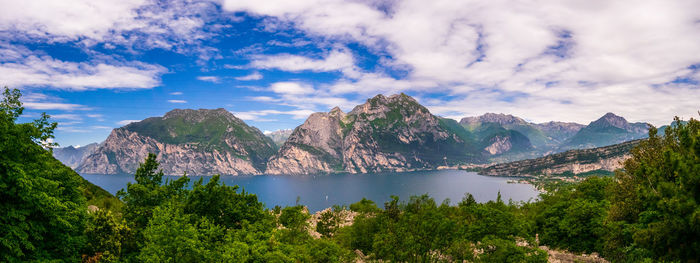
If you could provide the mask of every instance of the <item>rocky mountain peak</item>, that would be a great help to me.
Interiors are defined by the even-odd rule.
[[[132,173],[149,152],[157,154],[166,174],[181,174],[185,172],[191,175],[200,175],[223,174],[227,175],[250,174],[260,174],[268,158],[275,153],[276,148],[275,143],[256,128],[249,126],[226,110],[221,108],[209,110],[176,109],[167,113],[162,117],[153,117],[113,130],[107,139],[94,153],[89,155],[77,169],[84,173],[112,174],[117,173]]]
[[[397,171],[432,167],[479,158],[476,147],[461,126],[453,121],[443,120],[433,115],[414,99],[404,93],[387,97],[380,94],[357,106],[346,115],[336,108],[327,113],[314,113],[301,126],[297,127],[277,153],[268,163],[266,173],[271,174],[305,174],[339,172],[362,173],[384,171]]]
[[[527,124],[527,122],[521,118],[509,114],[497,113],[486,113],[482,115],[474,117],[466,117],[459,121],[462,124],[467,124],[488,123],[497,123],[503,125]]]
[[[336,106],[329,111],[329,115],[337,118],[341,118],[345,116],[345,113],[337,106]]]
[[[231,121],[242,122],[232,114],[232,113],[222,107],[217,109],[200,109],[196,110],[192,109],[175,109],[170,111],[165,114],[162,118],[164,120],[175,118],[183,118],[184,121],[196,123],[201,121],[206,118],[219,117],[223,117]]]
[[[624,129],[628,124],[627,120],[626,119],[611,112],[609,112],[597,120],[591,123],[591,125],[596,124],[601,124],[599,125],[605,124],[613,126],[613,127],[622,128]]]
[[[600,128],[613,127],[618,128],[632,132],[639,133],[645,133],[648,129],[648,124],[644,123],[630,123],[624,118],[613,113],[609,112],[597,120],[590,123],[587,127],[596,128]]]

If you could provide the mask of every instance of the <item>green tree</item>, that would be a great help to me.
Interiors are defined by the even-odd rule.
[[[153,211],[153,216],[149,222],[148,226],[143,232],[145,240],[144,245],[140,252],[139,260],[143,262],[198,262],[208,258],[206,246],[203,242],[204,238],[200,232],[197,226],[191,223],[192,219],[190,215],[185,214],[174,205],[157,206]]]
[[[310,238],[308,231],[308,225],[307,220],[311,217],[304,211],[304,207],[300,205],[289,207],[283,208],[279,217],[279,221],[286,229],[282,233],[282,241],[292,244],[298,244]]]
[[[381,209],[377,207],[376,203],[374,201],[366,199],[367,198],[362,198],[362,200],[356,203],[354,203],[349,206],[350,210],[355,212],[362,213],[376,213],[381,212]]]
[[[167,182],[163,185],[163,175],[162,171],[158,169],[159,165],[154,154],[149,154],[143,163],[140,164],[135,174],[136,183],[128,183],[126,188],[119,191],[116,195],[124,202],[123,211],[123,216],[132,232],[133,238],[129,239],[127,243],[123,245],[123,254],[130,260],[135,259],[145,240],[143,235],[143,231],[148,225],[156,208],[167,201],[177,202],[182,200],[188,191],[184,188],[189,182],[189,178],[184,176],[176,180]]]
[[[340,222],[338,212],[331,210],[326,211],[322,212],[319,220],[316,225],[316,231],[320,234],[325,237],[331,237],[335,233],[339,226]]]
[[[0,261],[38,261],[55,260],[77,261],[79,257],[79,251],[85,243],[84,229],[87,215],[86,200],[82,194],[83,181],[76,173],[53,158],[49,147],[56,145],[50,142],[57,124],[49,121],[49,116],[44,114],[32,123],[16,123],[17,119],[23,112],[20,90],[5,88],[0,106],[0,212]]]
[[[665,130],[665,136],[657,136],[657,129],[652,127],[649,132],[649,138],[643,141],[631,151],[632,157],[624,163],[624,170],[615,173],[617,183],[613,185],[611,192],[611,206],[606,223],[609,233],[605,247],[606,255],[615,260],[635,261],[647,257],[655,261],[690,261],[697,260],[700,253],[700,172],[700,121],[693,119],[684,124],[677,117],[674,124]]]
[[[582,252],[589,253],[601,251],[605,232],[603,222],[606,217],[609,204],[606,195],[608,187],[612,184],[612,178],[590,177],[579,183],[571,185],[565,185],[552,189],[540,195],[539,210],[536,217],[537,231],[539,233],[540,243],[556,248],[560,248],[575,252]]]
[[[121,257],[123,245],[127,239],[131,238],[129,229],[124,220],[119,218],[110,211],[103,209],[90,213],[88,219],[88,223],[85,230],[87,238],[87,244],[83,253],[89,257],[99,257],[101,262],[108,262],[115,261]]]
[[[237,192],[239,186],[226,186],[220,182],[220,175],[216,175],[211,178],[207,184],[203,184],[203,178],[195,182],[192,189],[188,192],[187,197],[184,203],[184,212],[187,213],[205,217],[213,223],[230,228],[241,228],[243,221],[252,222],[256,222],[271,216],[264,209],[263,204],[259,202],[256,195],[247,193],[245,191]]]

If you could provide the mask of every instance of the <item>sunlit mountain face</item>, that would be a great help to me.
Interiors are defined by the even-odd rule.
[[[378,94],[390,95],[405,92],[436,115],[457,120],[490,112],[512,114],[533,125],[554,121],[586,124],[611,111],[632,123],[643,122],[661,126],[677,115],[686,119],[697,116],[700,74],[700,1],[650,1],[580,2],[554,1],[513,3],[509,1],[258,1],[235,0],[209,1],[37,1],[3,2],[0,12],[0,86],[22,89],[25,110],[22,121],[28,121],[47,111],[59,125],[55,139],[61,146],[80,145],[103,141],[113,129],[176,109],[223,108],[262,132],[296,128],[314,112],[328,112],[337,105],[344,113]],[[529,143],[538,150],[559,138],[536,137]],[[506,127],[530,137],[529,131]]]

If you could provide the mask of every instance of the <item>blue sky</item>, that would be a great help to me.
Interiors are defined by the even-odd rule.
[[[658,125],[668,123],[673,116],[696,117],[700,106],[700,3],[696,1],[514,1],[314,0],[284,1],[243,0],[217,1],[82,0],[60,1],[38,0],[14,1],[0,0],[0,85],[22,89],[26,111],[21,121],[28,121],[46,111],[59,123],[55,141],[64,146],[104,141],[110,131],[131,121],[161,115],[175,108],[224,108],[262,130],[295,128],[311,113],[339,106],[346,111],[377,94],[408,93],[436,114],[457,119],[489,112],[510,113],[537,123],[552,120],[587,123],[611,111],[634,121],[643,121]]]

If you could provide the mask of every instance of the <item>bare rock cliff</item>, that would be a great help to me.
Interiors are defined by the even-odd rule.
[[[302,174],[343,172],[356,173],[367,173],[385,171],[401,171],[436,167],[442,165],[459,163],[476,158],[475,150],[469,138],[459,135],[455,129],[463,129],[456,122],[436,117],[412,98],[404,94],[389,96],[378,95],[346,114],[337,107],[327,113],[315,113],[308,118],[305,123],[297,128],[275,156],[268,162],[266,174]]]
[[[227,175],[260,174],[264,168],[265,161],[274,153],[275,147],[273,142],[258,130],[248,126],[223,108],[216,110],[173,110],[163,117],[151,118],[113,130],[107,139],[91,154],[85,159],[77,169],[81,173],[108,174],[133,173],[148,153],[156,153],[164,174],[177,175],[209,175],[218,174]]]

